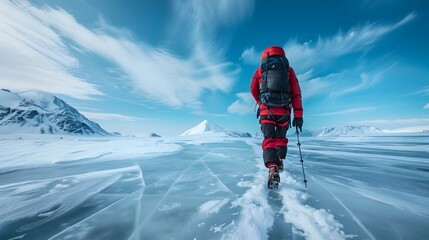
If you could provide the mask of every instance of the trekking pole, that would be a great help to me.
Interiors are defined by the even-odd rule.
[[[303,183],[304,182],[306,189],[307,187],[307,182],[304,169],[304,164],[303,166],[304,161],[302,157],[301,148],[301,144],[299,138],[298,126],[297,128],[296,126],[296,133],[298,142],[297,145],[299,147],[300,159],[304,179]]]

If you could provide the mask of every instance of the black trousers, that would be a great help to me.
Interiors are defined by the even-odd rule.
[[[287,154],[287,146],[288,140],[286,136],[289,127],[290,115],[284,115],[282,116],[278,115],[264,115],[260,117],[261,130],[264,136],[264,139],[262,143],[263,157],[264,163],[267,168],[273,165],[279,166],[280,162],[280,159],[285,159]]]

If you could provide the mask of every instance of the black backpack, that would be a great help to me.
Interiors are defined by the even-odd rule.
[[[260,99],[261,103],[265,104],[272,107],[283,107],[288,106],[291,102],[291,94],[289,80],[288,76],[289,74],[289,63],[286,57],[282,56],[269,56],[261,62],[261,68],[262,76],[261,74],[260,93]]]

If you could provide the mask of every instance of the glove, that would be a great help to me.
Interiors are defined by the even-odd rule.
[[[303,120],[303,118],[301,117],[294,117],[293,121],[292,122],[292,126],[297,128],[297,131],[299,128],[300,132],[302,132]]]

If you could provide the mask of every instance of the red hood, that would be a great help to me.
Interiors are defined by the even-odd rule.
[[[276,46],[271,46],[267,48],[263,51],[260,61],[261,59],[261,61],[269,56],[278,55],[282,56],[286,56],[286,55],[282,47]]]

